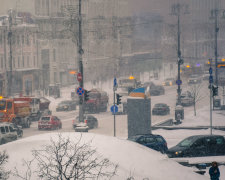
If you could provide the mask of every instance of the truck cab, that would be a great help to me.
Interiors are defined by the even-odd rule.
[[[27,101],[19,100],[12,98],[4,98],[0,100],[0,121],[3,122],[9,122],[14,123],[20,125],[24,127],[30,127],[30,115],[31,111],[29,102]]]
[[[108,102],[108,98],[109,100],[107,93],[103,91],[97,89],[93,89],[91,90],[90,90],[89,94],[89,98],[84,104],[84,110],[87,112],[97,113],[100,112],[106,112],[107,110]]]

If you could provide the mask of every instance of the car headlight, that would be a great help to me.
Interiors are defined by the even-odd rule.
[[[175,155],[178,155],[182,153],[182,151],[177,151],[176,150]]]

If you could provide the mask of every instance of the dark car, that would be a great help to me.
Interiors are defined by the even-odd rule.
[[[181,157],[191,157],[208,156],[225,155],[225,140],[223,136],[219,135],[194,135],[196,136],[191,136],[183,140],[175,146],[169,149],[167,152],[168,157],[172,158]]]
[[[55,116],[50,115],[46,116],[42,116],[38,122],[38,128],[39,130],[44,129],[60,129],[62,128],[62,124],[61,120],[57,117]]]
[[[89,115],[84,115],[84,122],[88,127],[90,129],[97,128],[98,126],[98,122],[97,118],[93,117],[95,116]],[[77,116],[75,120],[73,122],[73,128],[75,129],[80,122],[79,121],[79,116]]]
[[[152,115],[165,115],[170,114],[170,109],[168,105],[163,103],[158,103],[156,104],[155,104],[152,110]]]
[[[152,134],[143,134],[141,135],[137,135],[129,137],[128,140],[130,140],[138,143],[155,150],[158,151],[160,151],[162,153],[166,153],[168,149],[167,147],[167,143],[165,139],[160,135]]]
[[[68,101],[64,101],[60,102],[56,108],[56,111],[67,111],[76,110],[76,105],[77,103],[75,101],[71,100],[66,100]]]
[[[159,85],[154,85],[150,87],[150,94],[151,96],[155,96],[164,95],[165,94],[165,90],[163,86]]]

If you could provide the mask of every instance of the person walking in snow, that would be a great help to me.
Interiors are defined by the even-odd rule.
[[[212,165],[209,170],[210,179],[213,180],[219,180],[220,174],[220,173],[217,162],[213,161],[215,162],[212,162]]]

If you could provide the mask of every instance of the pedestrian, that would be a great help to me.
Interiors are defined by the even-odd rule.
[[[211,180],[219,180],[220,174],[220,173],[217,162],[213,161],[215,162],[212,162],[212,167],[210,167],[209,172]]]

